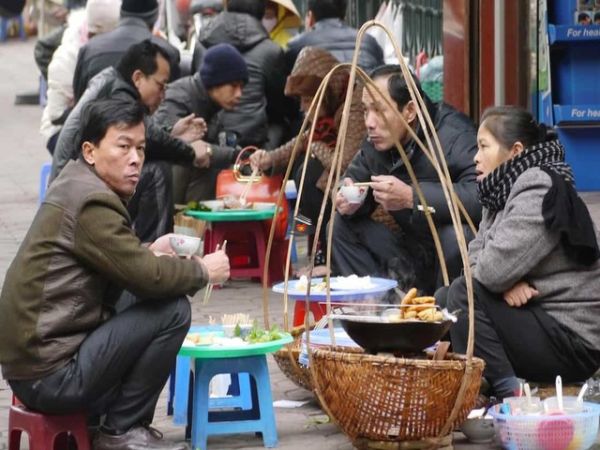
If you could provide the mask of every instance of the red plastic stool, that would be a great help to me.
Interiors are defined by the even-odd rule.
[[[267,240],[262,221],[245,221],[241,222],[211,222],[211,229],[205,232],[204,254],[214,252],[217,246],[228,240],[226,251],[230,259],[232,278],[256,278],[262,282]],[[284,279],[285,258],[288,246],[288,240],[274,240],[272,249],[268,273],[268,284],[276,283]]]
[[[304,320],[306,311],[305,304],[305,299],[301,300],[296,300],[294,308],[293,327],[304,325]],[[326,304],[311,301],[309,304],[309,311],[312,312],[315,323],[322,318],[327,312],[326,308]]]
[[[47,415],[35,412],[29,410],[13,397],[13,404],[9,409],[8,450],[20,450],[20,440],[22,432],[26,432],[29,437],[29,450],[68,450],[69,436],[74,438],[78,450],[91,450],[90,441],[87,426],[86,417],[84,413],[65,415]]]

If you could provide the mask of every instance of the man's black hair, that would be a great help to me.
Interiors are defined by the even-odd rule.
[[[266,4],[266,0],[228,0],[227,5],[227,10],[231,12],[244,13],[248,14],[254,17],[259,20],[261,20],[265,14]]]
[[[408,87],[400,66],[398,65],[383,65],[374,69],[370,74],[371,79],[375,80],[377,78],[389,76],[388,83],[388,91],[390,96],[396,103],[399,111],[403,109],[404,107],[411,99]],[[428,105],[431,101],[422,90],[419,81],[415,76],[411,74],[416,85],[417,89]]]
[[[103,99],[90,102],[84,106],[82,113],[82,121],[79,147],[81,151],[83,143],[87,141],[92,143],[97,146],[105,136],[109,127],[117,125],[134,126],[144,121],[145,113],[145,108],[139,101],[128,101],[121,99]]]
[[[324,19],[333,18],[344,20],[347,8],[347,0],[309,0],[307,9],[312,12],[316,22]]]
[[[154,74],[158,70],[157,57],[160,54],[170,65],[170,59],[168,53],[157,44],[147,39],[129,47],[116,66],[117,70],[124,80],[131,84],[132,82],[132,76],[135,71],[139,70],[147,76]]]

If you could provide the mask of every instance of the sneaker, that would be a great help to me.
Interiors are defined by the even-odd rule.
[[[92,446],[93,450],[189,450],[187,443],[176,443],[163,440],[163,436],[161,432],[151,427],[147,427],[137,426],[120,435],[112,435],[100,430],[95,435]]]

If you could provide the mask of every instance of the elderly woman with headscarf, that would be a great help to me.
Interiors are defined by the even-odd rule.
[[[311,155],[308,165],[300,203],[300,213],[316,224],[324,197],[329,172],[332,168],[332,160],[342,116],[349,76],[349,70],[338,70],[331,78],[322,104],[317,116],[311,115],[310,122],[316,121],[315,130],[310,148],[308,147],[310,129],[273,151],[258,150],[251,157],[252,167],[264,171],[283,172],[290,162],[292,151],[298,139],[302,156],[307,150]],[[307,113],[319,86],[326,75],[338,62],[329,52],[316,47],[306,47],[301,52],[286,83],[285,95],[300,97],[301,110]],[[354,91],[349,120],[350,126],[347,131],[342,158],[342,173],[348,165],[357,151],[365,135],[361,97],[362,90],[357,86]],[[320,233],[320,251],[315,257],[315,266],[323,265],[326,240],[325,226]],[[293,178],[299,187],[304,158],[299,156],[294,162]],[[324,216],[326,220],[330,217],[331,203],[328,199]],[[312,275],[323,275],[323,268],[318,268]]]

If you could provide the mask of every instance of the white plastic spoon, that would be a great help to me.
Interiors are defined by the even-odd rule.
[[[524,391],[526,396],[527,402],[527,409],[530,410],[532,409],[532,397],[530,387],[531,386],[527,383],[525,383],[524,386]]]
[[[562,383],[562,379],[560,375],[556,377],[556,394],[557,398],[558,410],[563,413],[563,396]]]
[[[588,388],[588,384],[586,382],[582,387],[577,397],[577,403],[581,405],[583,402],[583,398]]]

